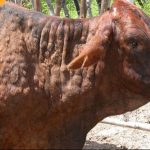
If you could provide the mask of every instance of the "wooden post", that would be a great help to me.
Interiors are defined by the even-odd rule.
[[[32,6],[33,10],[34,8],[34,0],[31,0]]]
[[[99,15],[101,11],[101,1],[103,0],[96,0],[98,7]]]
[[[54,16],[54,10],[52,5],[51,0],[46,0],[46,2],[49,8],[50,15],[53,16]]]
[[[40,0],[33,0],[34,5],[34,9],[37,11],[41,11],[40,12],[42,11],[41,7],[41,3]]]
[[[80,18],[85,18],[86,16],[87,9],[86,4],[86,0],[81,0],[80,11]]]
[[[22,0],[8,0],[10,1],[16,3],[14,4],[22,5]]]
[[[74,2],[78,16],[80,16],[80,8],[78,0],[74,0]]]
[[[55,15],[58,16],[60,16],[60,13],[62,4],[62,0],[56,0]]]
[[[87,13],[88,17],[92,17],[91,2],[91,0],[87,0]]]
[[[100,14],[104,13],[106,10],[107,12],[107,10],[110,6],[110,0],[102,0],[101,5],[101,10]]]
[[[68,9],[66,5],[66,0],[62,0],[62,7],[64,11],[65,16],[69,18],[70,17]]]

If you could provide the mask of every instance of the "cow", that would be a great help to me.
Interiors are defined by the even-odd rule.
[[[35,12],[7,2],[4,6],[0,7],[0,148],[14,149],[80,149],[83,147],[87,134],[99,121],[108,116],[116,115],[131,111],[149,102],[150,96],[150,18],[144,14],[144,12],[132,4],[124,0],[116,0],[110,10],[99,16],[88,19],[71,19],[47,16],[39,12]]]

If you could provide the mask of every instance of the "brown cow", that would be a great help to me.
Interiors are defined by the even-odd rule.
[[[9,3],[0,8],[0,103],[0,148],[31,148],[65,148],[80,148],[84,145],[86,134],[100,121],[107,116],[120,114],[137,108],[147,103],[150,95],[150,20],[140,9],[124,0],[116,0],[112,8],[101,16],[90,19],[64,19],[53,17],[49,17],[40,13],[27,10]]]

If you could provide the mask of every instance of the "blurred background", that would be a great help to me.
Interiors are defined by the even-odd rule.
[[[53,15],[57,16],[73,18],[82,18],[96,16],[102,13],[108,9],[109,9],[113,2],[113,0],[7,0],[23,6],[30,9],[35,9],[36,11],[40,11],[48,15],[54,16]],[[148,15],[150,15],[150,0],[127,0],[133,3],[139,7],[144,10],[144,12]]]

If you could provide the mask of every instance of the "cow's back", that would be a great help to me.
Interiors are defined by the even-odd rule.
[[[94,26],[90,29],[89,27],[88,21],[79,20],[63,19],[52,17],[47,17],[40,13],[30,12],[25,9],[16,6],[12,4],[6,4],[4,7],[0,8],[0,123],[0,148],[65,148],[69,148],[73,146],[79,148],[83,145],[86,133],[95,123],[93,116],[97,111],[90,112],[95,100],[96,95],[96,91],[94,91],[98,82],[96,84],[96,76],[98,72],[95,65],[87,69],[80,69],[76,71],[72,71],[68,70],[67,65],[71,59],[79,54],[79,48],[89,40],[91,35],[95,32]],[[88,123],[88,119],[93,120],[88,124],[80,122],[85,119]],[[89,34],[89,29],[93,32]]]

